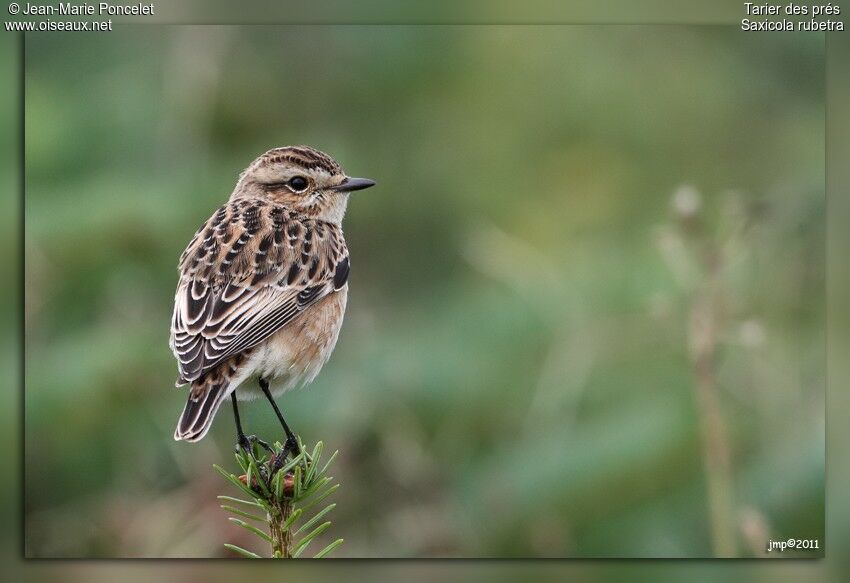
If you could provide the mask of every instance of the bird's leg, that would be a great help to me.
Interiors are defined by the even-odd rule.
[[[295,435],[290,429],[269,390],[268,382],[264,379],[260,377],[259,384],[261,389],[268,400],[271,404],[283,428],[286,435],[286,441],[283,448],[282,453],[275,461],[275,471],[281,467],[290,453],[297,456],[300,452],[298,441]]]
[[[234,415],[237,433],[237,439],[236,450],[239,451],[241,449],[245,454],[254,455],[253,446],[256,443],[271,453],[272,449],[268,444],[254,435],[246,436],[242,428],[237,403],[237,399],[234,391],[231,395]]]

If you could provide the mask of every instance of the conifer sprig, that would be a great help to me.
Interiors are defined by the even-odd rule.
[[[331,522],[324,519],[336,507],[335,503],[323,505],[324,501],[338,489],[339,484],[333,484],[333,477],[326,474],[337,454],[336,450],[322,465],[323,442],[318,442],[310,454],[299,439],[300,453],[275,470],[274,463],[283,453],[283,445],[277,441],[270,452],[259,450],[255,443],[250,453],[238,451],[235,458],[243,473],[238,476],[217,465],[213,466],[224,478],[240,491],[243,497],[218,496],[222,509],[232,515],[229,520],[256,536],[270,546],[270,558],[296,558],[302,556],[316,539],[331,527]],[[314,554],[314,558],[325,557],[342,544],[343,539],[336,539]],[[224,544],[225,547],[244,557],[263,558],[259,554],[232,544]]]

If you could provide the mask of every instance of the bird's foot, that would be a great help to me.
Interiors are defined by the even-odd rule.
[[[285,442],[282,451],[290,453],[295,457],[300,454],[300,448],[298,439],[294,435],[290,435]]]
[[[300,453],[300,447],[297,439],[294,435],[289,437],[288,437],[279,453],[274,455],[271,461],[272,476],[285,465],[290,455],[297,457]]]
[[[238,436],[235,448],[237,452],[241,451],[246,454],[250,455],[256,459],[258,453],[255,448],[255,445],[258,445],[267,451],[271,454],[273,453],[273,449],[269,445],[269,444],[254,435],[247,436],[243,435]]]

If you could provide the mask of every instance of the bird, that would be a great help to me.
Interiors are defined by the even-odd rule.
[[[254,436],[246,436],[240,420],[238,402],[265,397],[272,406],[286,436],[282,458],[298,453],[298,440],[283,417],[275,399],[288,390],[312,383],[334,350],[345,313],[351,262],[341,226],[351,193],[376,185],[372,179],[349,177],[335,159],[313,147],[303,146],[276,147],[260,155],[241,173],[229,198],[197,231],[180,257],[169,344],[178,364],[177,388],[189,385],[189,394],[173,435],[176,441],[197,442],[206,435],[222,403],[230,397],[236,426],[237,446],[248,453],[256,442],[271,451],[267,444]]]

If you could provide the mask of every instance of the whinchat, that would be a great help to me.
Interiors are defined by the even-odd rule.
[[[239,421],[237,401],[257,398],[261,393],[270,401],[286,434],[285,455],[298,449],[297,442],[273,397],[313,381],[335,348],[345,312],[351,264],[341,225],[351,192],[374,186],[374,180],[348,177],[333,158],[308,146],[290,146],[272,149],[255,159],[241,174],[228,201],[200,227],[179,259],[179,277],[171,327],[170,346],[179,363],[177,386],[192,385],[173,438],[196,442],[205,436],[219,407],[228,396],[232,399],[239,447],[252,447]]]

